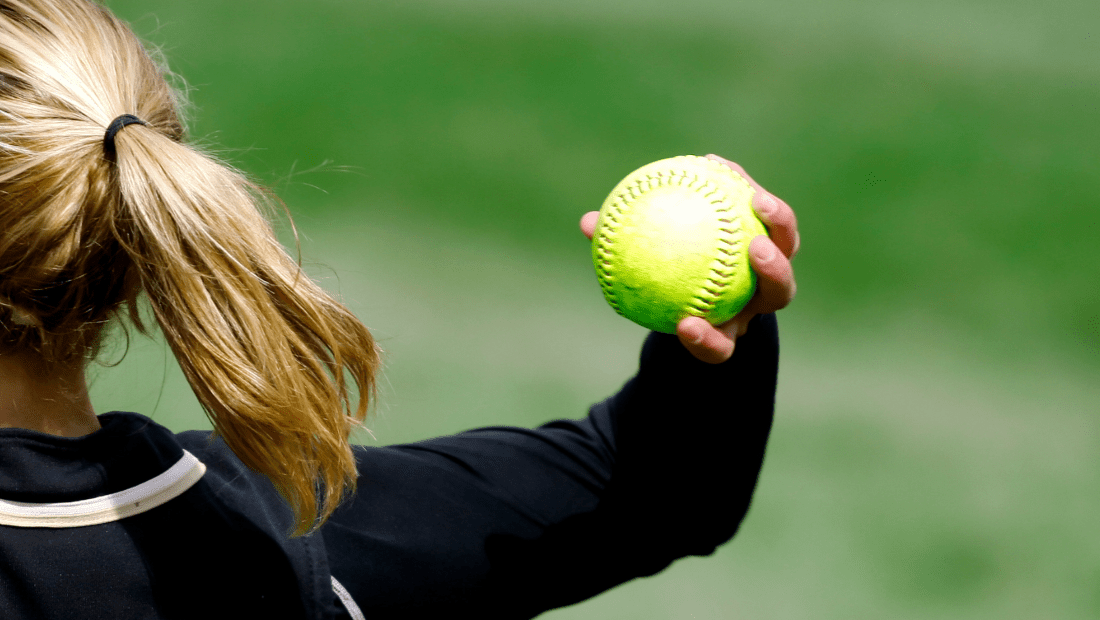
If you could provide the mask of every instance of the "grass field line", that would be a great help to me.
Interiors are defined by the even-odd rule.
[[[566,262],[539,254],[537,250],[408,222],[381,226],[360,222],[324,232],[326,254],[341,257],[339,271],[346,280],[354,272],[366,277],[348,289],[371,300],[362,318],[375,321],[404,342],[438,358],[462,349],[477,354],[487,363],[514,372],[560,372],[567,368],[588,379],[590,389],[613,381],[624,372],[633,372],[644,331],[611,313],[600,295],[583,239],[577,246],[577,257]],[[1054,356],[1039,359],[1023,353],[1018,361],[982,358],[981,343],[951,331],[950,325],[912,313],[886,317],[864,334],[831,334],[811,315],[805,314],[797,303],[779,314],[783,357],[780,396],[801,412],[812,412],[812,403],[862,401],[860,410],[879,410],[917,422],[916,433],[934,419],[977,434],[1016,434],[1032,424],[1066,424],[1072,429],[1086,420],[1100,399],[1100,389],[1091,385],[1086,371]],[[456,348],[431,350],[431,343],[442,336]],[[1072,431],[1065,439],[1072,444],[1087,437]],[[370,248],[353,259],[350,247]],[[578,360],[575,351],[580,345],[587,354]],[[597,350],[608,357],[592,358]],[[502,337],[488,337],[497,329]]]
[[[980,353],[982,344],[926,319],[922,322],[911,314],[899,314],[894,320],[858,339],[843,340],[824,335],[811,327],[812,317],[793,317],[785,334],[779,396],[786,414],[804,419],[821,411],[839,412],[872,422],[882,420],[911,437],[947,445],[979,447],[1007,460],[1032,458],[1043,467],[1071,470],[1092,459],[1100,443],[1100,435],[1095,426],[1095,415],[1100,405],[1100,385],[1090,380],[1089,371],[1051,354],[1032,356],[1025,353],[1017,360],[990,360]]]

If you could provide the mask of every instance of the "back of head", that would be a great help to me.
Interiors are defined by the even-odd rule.
[[[147,334],[137,308],[142,295],[216,430],[247,465],[269,477],[292,506],[299,535],[324,521],[346,493],[355,489],[355,463],[348,441],[350,431],[366,417],[368,397],[373,397],[380,352],[368,330],[345,308],[304,275],[277,240],[265,215],[275,199],[240,173],[185,142],[180,95],[165,79],[166,73],[125,24],[94,0],[0,0],[0,352],[32,350],[52,364],[86,363],[98,354],[108,325],[126,319]],[[128,113],[145,123],[125,126],[105,146],[105,132],[113,120]],[[353,407],[346,374],[354,380],[360,397]]]

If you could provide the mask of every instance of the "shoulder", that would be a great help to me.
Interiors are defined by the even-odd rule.
[[[217,436],[211,431],[190,430],[176,433],[174,438],[182,448],[192,454],[207,467],[203,480],[222,496],[237,496],[254,501],[258,499],[273,504],[282,505],[283,501],[268,478],[248,467],[229,447],[222,438]]]

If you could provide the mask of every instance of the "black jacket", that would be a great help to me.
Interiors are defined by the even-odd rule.
[[[360,474],[357,494],[345,502],[314,536],[287,539],[292,516],[267,479],[250,470],[207,431],[172,432],[140,414],[114,412],[100,415],[101,429],[81,438],[64,438],[21,429],[0,429],[0,618],[38,620],[213,618],[316,619],[354,618],[358,610],[367,620],[437,618],[467,615],[481,619],[521,619],[584,600],[634,578],[655,574],[685,555],[708,555],[733,536],[746,513],[760,469],[773,414],[778,364],[778,330],[774,314],[756,317],[729,362],[713,366],[696,361],[672,335],[650,333],[644,344],[638,373],[615,395],[591,407],[587,418],[553,421],[538,428],[489,427],[404,445],[355,448]]]

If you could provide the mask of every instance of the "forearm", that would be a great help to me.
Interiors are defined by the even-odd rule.
[[[608,498],[631,514],[638,527],[676,528],[683,536],[657,536],[673,555],[706,554],[732,537],[748,509],[760,470],[773,417],[778,368],[779,342],[775,314],[758,315],[745,335],[738,339],[733,356],[724,364],[712,365],[695,360],[674,336],[652,333],[645,342],[639,374],[609,402],[616,446],[614,468]]]

